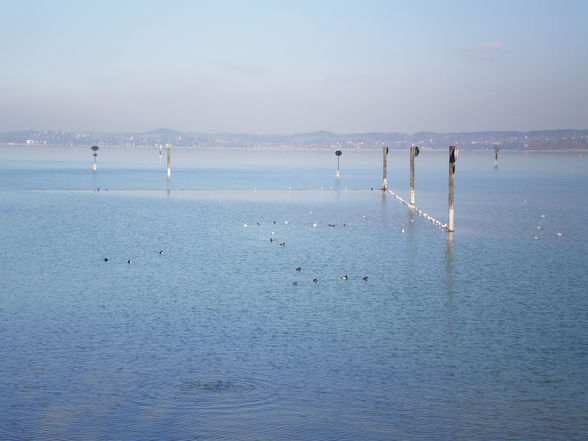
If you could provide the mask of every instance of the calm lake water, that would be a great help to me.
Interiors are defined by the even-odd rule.
[[[173,149],[171,179],[165,179],[165,160],[155,148],[99,149],[97,173],[91,173],[91,149],[2,146],[0,150],[0,351],[0,440],[368,440],[585,440],[588,427],[588,159],[575,154],[503,153],[496,169],[493,154],[461,152],[456,169],[456,231],[452,236],[381,191],[381,151],[343,150],[340,179],[335,179],[336,159],[331,150],[210,150]],[[416,203],[420,208],[445,223],[447,219],[447,152],[423,151],[416,161]],[[390,189],[408,199],[408,152],[390,152]]]

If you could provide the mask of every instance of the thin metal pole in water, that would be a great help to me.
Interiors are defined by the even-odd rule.
[[[171,145],[167,144],[166,146],[167,150],[166,152],[167,156],[167,178],[170,178],[171,174]]]
[[[383,191],[387,191],[388,187],[387,175],[388,165],[387,157],[388,155],[389,149],[386,145],[383,148],[383,184],[382,189]]]
[[[457,146],[449,146],[449,186],[448,205],[449,209],[448,220],[448,232],[454,232],[454,184],[455,162],[457,158]]]
[[[499,167],[498,166],[498,154],[500,150],[500,148],[497,144],[494,148],[495,154],[495,168]]]
[[[336,178],[339,178],[340,176],[339,163],[339,159],[342,154],[343,153],[339,150],[338,149],[335,153],[337,157],[337,163]]]
[[[97,152],[99,149],[99,147],[97,146],[92,146],[91,149],[93,152],[94,161],[92,167],[92,171],[95,172],[96,172],[97,168]]]

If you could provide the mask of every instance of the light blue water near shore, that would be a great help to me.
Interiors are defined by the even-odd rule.
[[[456,232],[451,236],[381,191],[381,152],[343,151],[341,179],[334,179],[335,158],[331,151],[214,151],[174,150],[172,177],[168,182],[156,149],[100,149],[97,174],[91,173],[90,150],[1,147],[0,152],[0,241],[3,247],[0,270],[0,440],[86,440],[582,440],[588,431],[588,162],[574,154],[503,154],[496,170],[492,153],[461,153],[456,172]],[[424,152],[417,159],[417,205],[445,223],[447,207],[447,152]],[[391,153],[390,188],[407,199],[408,154]]]

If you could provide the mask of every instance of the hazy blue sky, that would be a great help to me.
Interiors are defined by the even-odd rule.
[[[0,131],[30,129],[138,131],[167,127],[185,131],[272,133],[287,133],[326,130],[342,133],[377,131],[456,131],[588,128],[588,0],[432,1],[277,1],[124,1],[0,0]]]

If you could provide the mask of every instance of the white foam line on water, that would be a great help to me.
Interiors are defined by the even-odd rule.
[[[409,208],[417,213],[427,220],[430,221],[438,227],[442,229],[447,230],[447,225],[434,218],[415,206],[412,206],[405,200],[400,196],[390,190],[387,190],[392,196],[398,200],[403,204],[409,207]]]

